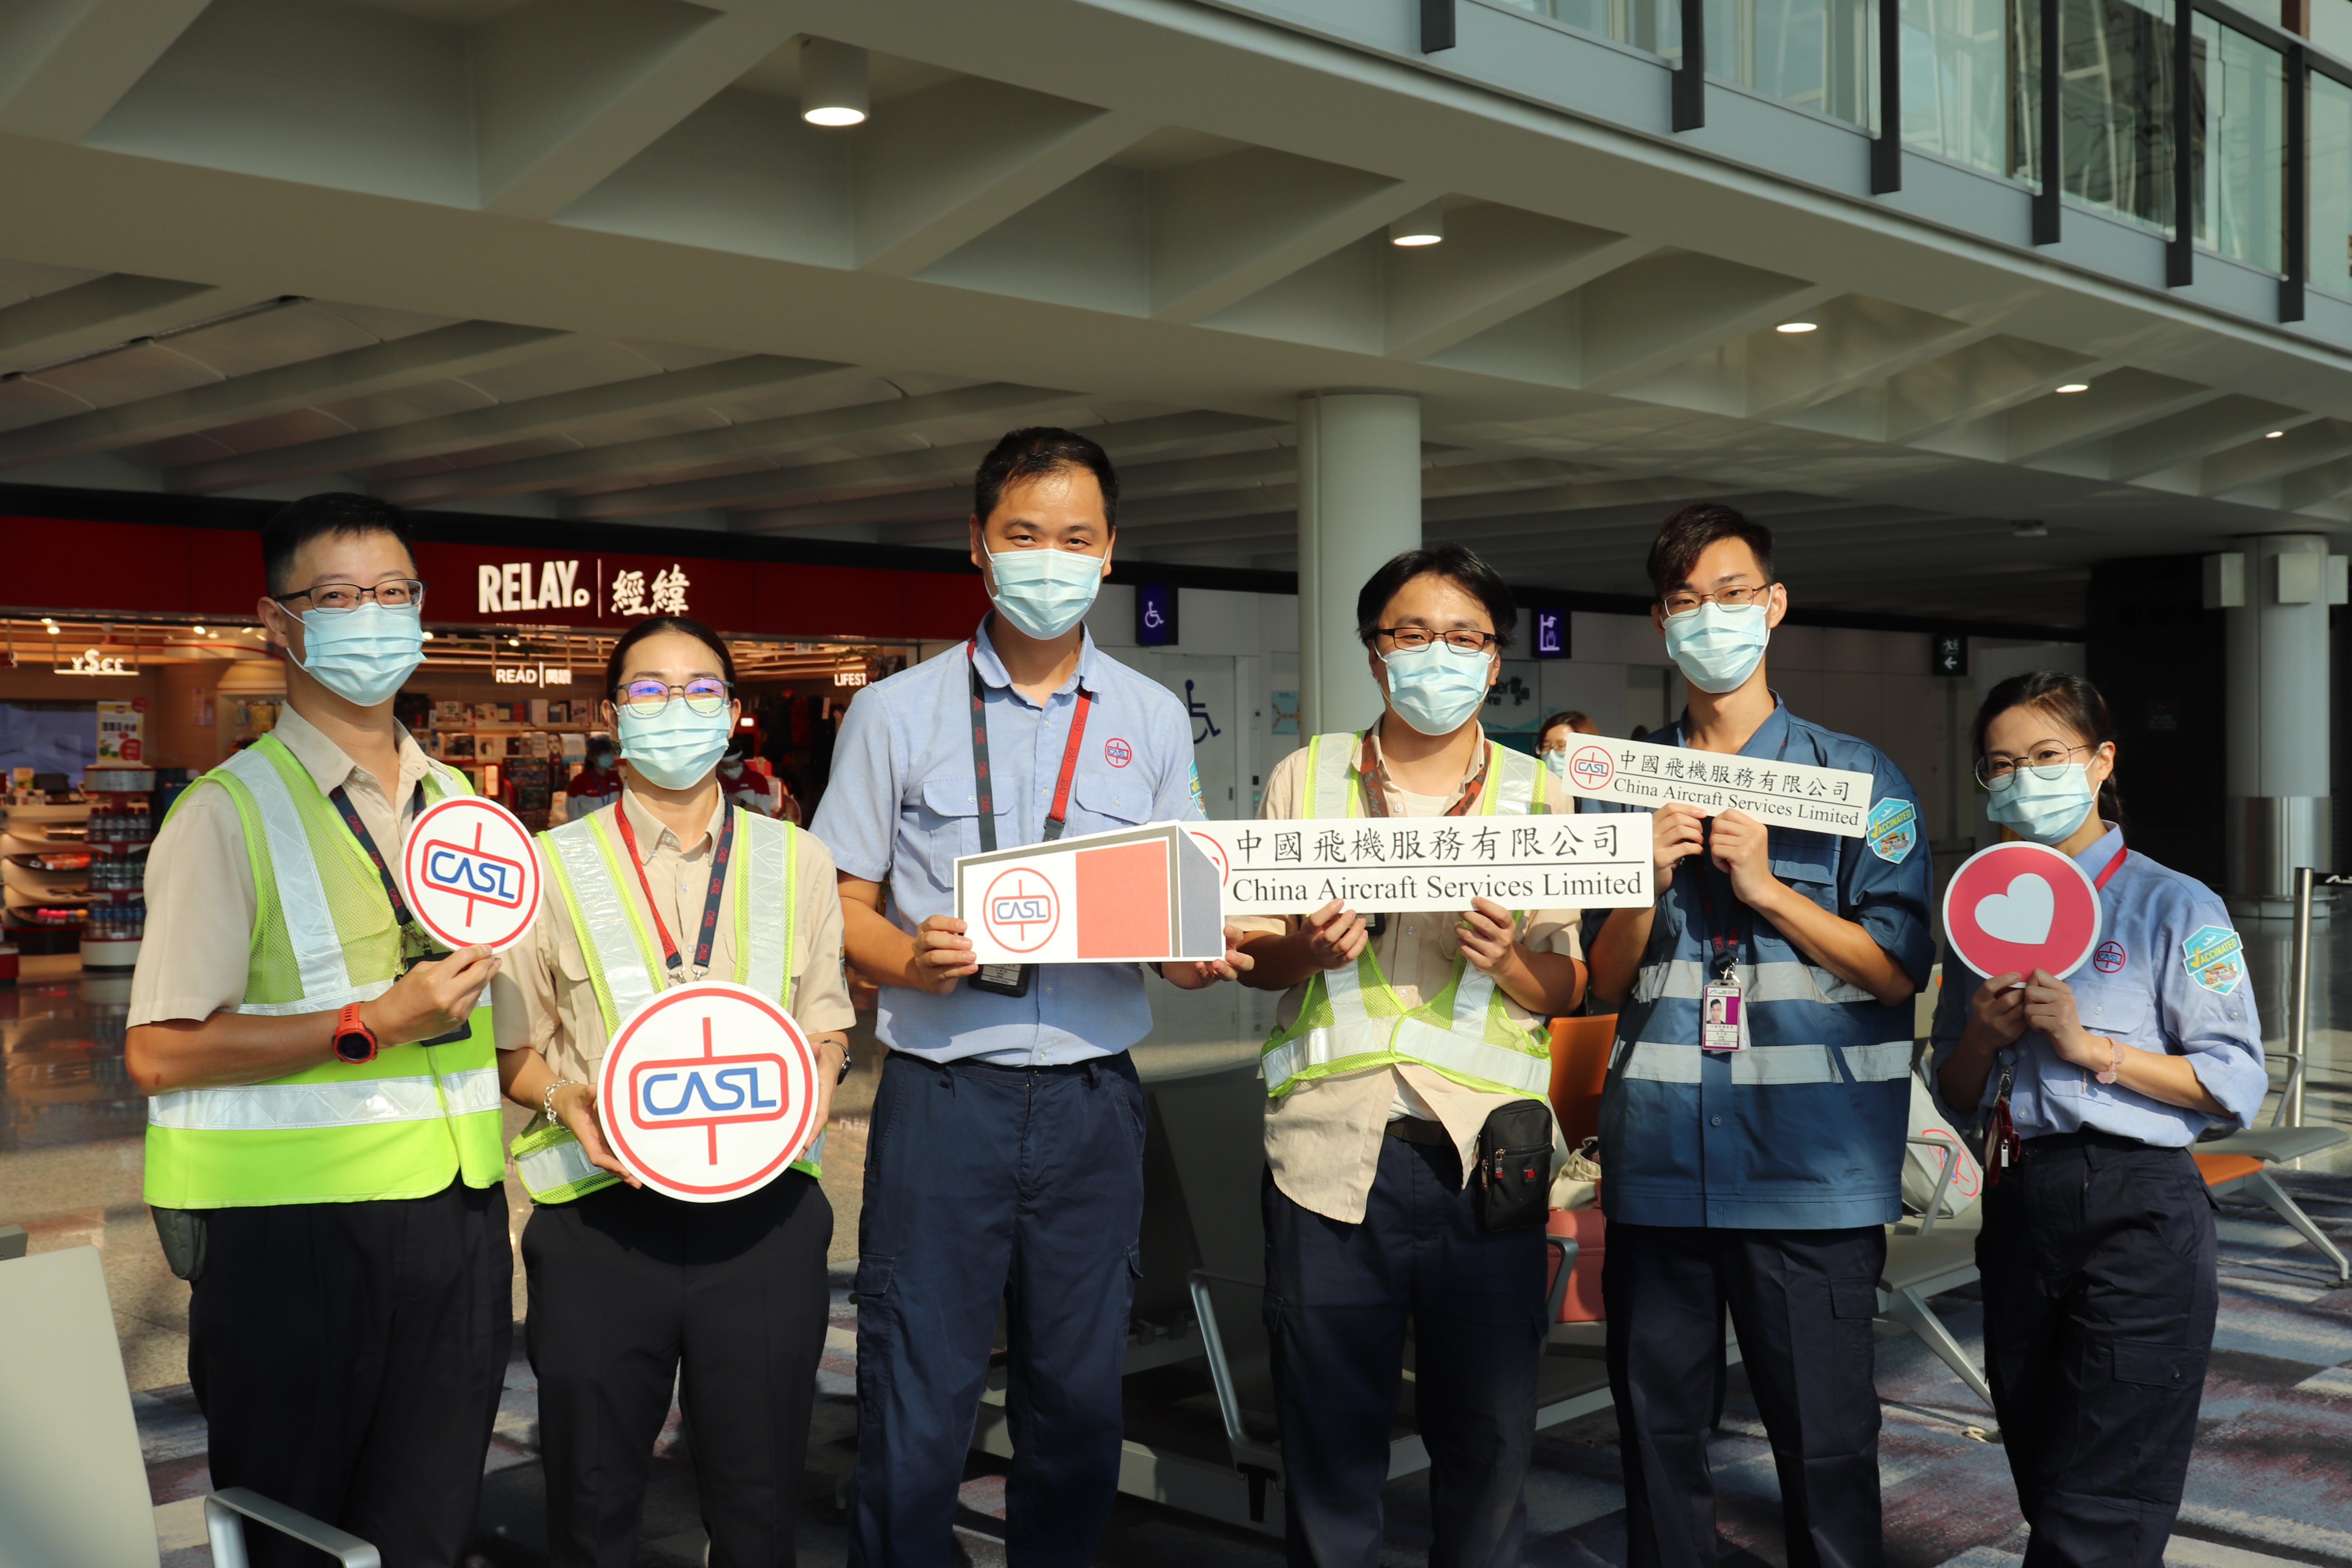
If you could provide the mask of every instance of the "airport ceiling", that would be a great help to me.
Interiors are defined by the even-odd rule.
[[[1425,531],[1475,545],[1522,584],[1633,594],[1647,531],[1682,500],[1723,498],[1771,522],[1801,603],[1856,610],[2078,625],[2090,562],[2214,547],[2231,533],[2352,523],[2352,363],[2342,354],[1893,214],[1743,175],[1692,153],[1181,0],[83,0],[0,12],[0,481],[266,497],[350,485],[414,506],[908,545],[961,542],[971,465],[1003,428],[1046,421],[1088,427],[1122,465],[1124,557],[1283,570],[1295,568],[1294,401],[1307,389],[1398,388],[1423,400]],[[870,50],[871,119],[852,129],[814,128],[799,116],[801,40],[814,36]],[[1391,223],[1442,203],[1443,244],[1392,247]]]

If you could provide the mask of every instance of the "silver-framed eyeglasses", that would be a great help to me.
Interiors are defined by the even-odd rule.
[[[1712,602],[1727,608],[1740,608],[1767,603],[1772,584],[1768,583],[1760,585],[1733,585],[1708,592],[1680,590],[1664,595],[1661,602],[1668,616],[1675,616],[1694,612],[1706,603]]]
[[[1421,626],[1401,626],[1377,628],[1377,635],[1389,638],[1397,652],[1417,652],[1441,641],[1448,652],[1465,658],[1480,657],[1486,653],[1496,640],[1494,633],[1460,629],[1440,633]]]
[[[690,712],[706,719],[722,713],[729,703],[729,683],[718,677],[698,677],[678,687],[650,677],[625,682],[616,693],[618,705],[637,718],[654,718],[664,712],[675,696],[683,698]]]
[[[2096,745],[2062,746],[2053,741],[2036,745],[2025,757],[1987,756],[1979,758],[1974,770],[1976,780],[1990,792],[2009,788],[2021,766],[2044,783],[2059,780],[2076,752],[2096,752]]]
[[[362,603],[371,601],[387,609],[421,609],[427,585],[420,579],[394,579],[368,587],[348,583],[321,583],[309,589],[271,596],[282,605],[297,599],[308,598],[313,610],[330,614],[344,614],[357,609]]]

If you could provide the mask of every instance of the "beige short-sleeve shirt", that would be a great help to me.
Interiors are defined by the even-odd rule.
[[[226,789],[206,786],[191,790],[172,811],[149,852],[145,880],[146,921],[127,1020],[129,1026],[179,1020],[200,1021],[243,1001],[257,900],[241,818]],[[398,728],[399,773],[389,789],[289,704],[282,709],[273,734],[292,752],[323,794],[341,786],[389,864],[397,864],[412,816],[408,803],[428,768],[425,754],[404,729]]]
[[[1362,1221],[1389,1120],[1406,1114],[1439,1121],[1457,1145],[1465,1181],[1475,1163],[1475,1140],[1488,1115],[1513,1097],[1469,1090],[1428,1068],[1402,1063],[1309,1081],[1270,1102],[1265,1124],[1265,1149],[1276,1184],[1293,1202],[1347,1224]],[[1444,988],[1459,949],[1456,929],[1460,912],[1391,914],[1384,932],[1370,944],[1382,973],[1409,1005]],[[1579,910],[1560,909],[1522,913],[1517,939],[1529,948],[1581,958]],[[1276,764],[1259,805],[1262,819],[1300,816],[1306,795],[1307,751],[1303,748]],[[1477,771],[1475,760],[1457,789],[1444,798],[1412,795],[1390,785],[1385,795],[1388,811],[1397,816],[1442,816],[1459,798]],[[1297,926],[1296,917],[1239,917],[1230,922],[1251,933],[1284,934]],[[1548,767],[1540,773],[1548,811],[1565,815],[1575,807]],[[1277,1008],[1277,1027],[1288,1027],[1302,1005],[1308,981],[1286,991]],[[1539,1028],[1546,1021],[1503,995],[1513,1023]],[[1474,760],[1486,756],[1483,726]]]
[[[526,938],[503,953],[500,970],[491,984],[497,1044],[501,1050],[537,1047],[559,1077],[593,1085],[609,1041],[578,932],[562,899],[550,896]],[[843,972],[843,923],[833,857],[822,843],[796,827],[795,920],[786,1009],[809,1036],[845,1031],[856,1021]],[[654,816],[633,790],[625,790],[614,808],[626,814],[655,908],[690,965],[694,938],[700,927],[724,800],[718,801],[703,831],[688,844]],[[722,978],[732,975],[737,957],[732,921],[722,918],[715,930],[709,974]],[[633,877],[622,891],[645,912],[645,893]],[[781,918],[781,912],[753,909],[751,919]],[[542,870],[550,852],[541,845]]]

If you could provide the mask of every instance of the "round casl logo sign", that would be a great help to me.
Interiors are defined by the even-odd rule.
[[[816,1056],[805,1035],[783,1009],[751,989],[724,982],[708,981],[660,992],[633,1013],[614,1036],[599,1073],[599,1112],[607,1141],[619,1159],[647,1185],[686,1202],[719,1202],[755,1191],[777,1177],[816,1135]]]
[[[453,950],[478,944],[500,951],[519,941],[530,930],[540,907],[542,868],[530,835],[519,819],[498,803],[478,796],[462,795],[446,798],[427,809],[413,823],[402,851],[399,877],[404,899],[429,933]]]

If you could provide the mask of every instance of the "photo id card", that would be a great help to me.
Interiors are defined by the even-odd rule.
[[[1701,1048],[1712,1051],[1733,1051],[1746,1048],[1748,1042],[1741,990],[1736,979],[1727,977],[1706,986],[1702,995]]]

